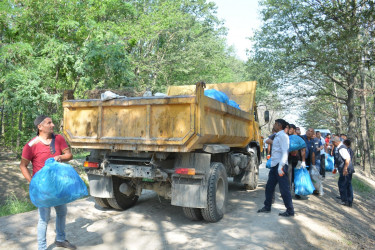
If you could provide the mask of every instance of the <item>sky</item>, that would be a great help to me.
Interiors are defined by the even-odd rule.
[[[247,61],[246,49],[251,49],[251,42],[248,38],[254,34],[254,30],[258,29],[261,25],[261,21],[259,13],[258,0],[210,0],[211,2],[215,2],[217,6],[217,15],[220,19],[224,20],[224,25],[228,30],[227,38],[227,42],[229,46],[234,46],[237,53],[236,53],[238,58],[244,61]],[[285,120],[298,126],[299,126],[299,121],[298,123],[299,115],[295,112],[297,111],[293,111],[284,117]]]
[[[261,23],[258,13],[258,0],[211,0],[211,2],[215,2],[218,8],[217,11],[217,16],[225,21],[224,26],[228,28],[227,42],[229,46],[233,45],[236,50],[238,58],[244,61],[247,61],[246,49],[251,49],[251,42],[248,37],[252,36],[254,30],[260,27]]]

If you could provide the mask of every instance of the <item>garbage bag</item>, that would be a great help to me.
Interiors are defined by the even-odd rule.
[[[212,98],[226,104],[230,101],[229,100],[228,96],[224,93],[215,89],[208,89],[204,91],[204,95],[208,97]]]
[[[311,172],[310,170],[311,178],[312,182],[315,188],[315,190],[318,190],[320,195],[322,195],[324,194],[323,189],[323,179],[318,170],[315,166],[311,166]]]
[[[294,181],[295,189],[295,194],[298,195],[308,195],[312,194],[315,189],[310,177],[308,170],[305,168],[301,168],[299,169],[295,169],[295,177]]]
[[[290,135],[289,138],[289,152],[290,152],[304,148],[306,148],[306,144],[305,142],[300,136],[296,135]]]
[[[271,158],[267,160],[266,164],[266,168],[270,169],[271,167]]]
[[[333,171],[334,167],[334,157],[330,155],[326,154],[325,167],[326,171]]]
[[[231,100],[228,101],[228,105],[229,105],[238,109],[240,109],[240,107],[235,101]]]
[[[47,159],[43,168],[35,174],[31,180],[29,188],[30,197],[33,204],[37,207],[53,207],[68,203],[88,195],[87,187],[73,167],[67,164],[57,162],[52,158]]]
[[[101,94],[101,100],[104,101],[120,98],[128,98],[125,96],[120,96],[110,91],[105,91],[105,92]]]

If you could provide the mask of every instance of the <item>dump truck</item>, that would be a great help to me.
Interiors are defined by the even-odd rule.
[[[192,220],[205,220],[209,222],[216,222],[223,218],[228,196],[228,177],[233,177],[234,182],[242,183],[247,190],[257,189],[262,144],[255,100],[256,82],[209,84],[201,82],[195,85],[183,86],[169,86],[166,96],[135,97],[121,98],[104,101],[99,99],[69,100],[63,102],[64,113],[63,132],[71,147],[89,150],[84,166],[89,180],[90,194],[94,198],[97,205],[122,210],[129,208],[136,203],[143,189],[155,191],[158,195],[171,201],[172,205],[181,207],[185,216]],[[239,104],[239,109],[205,96],[204,89],[215,89],[224,93]]]

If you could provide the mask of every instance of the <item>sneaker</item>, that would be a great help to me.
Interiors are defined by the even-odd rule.
[[[264,207],[260,209],[256,212],[259,213],[270,213],[271,212],[270,208],[269,210]]]
[[[293,217],[294,215],[294,213],[290,213],[286,211],[287,212],[281,213],[279,213],[279,216],[286,217]]]
[[[296,194],[295,197],[297,199],[302,199],[302,197],[301,196]]]
[[[76,246],[70,243],[69,241],[65,240],[64,242],[56,241],[55,242],[56,246],[59,247],[71,249],[76,249]]]

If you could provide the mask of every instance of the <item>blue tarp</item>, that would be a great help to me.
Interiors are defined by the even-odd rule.
[[[239,105],[234,101],[229,99],[229,97],[223,92],[219,91],[215,89],[208,89],[204,91],[205,96],[206,96],[219,101],[223,103],[227,104],[238,109],[240,109]]]
[[[295,194],[298,195],[308,195],[312,194],[315,189],[315,188],[311,180],[311,178],[307,169],[305,168],[301,168],[299,169],[294,169],[295,173],[294,183],[295,185]]]
[[[289,152],[290,152],[304,148],[306,148],[306,144],[305,142],[300,136],[296,135],[290,135],[289,138]]]
[[[57,162],[52,158],[47,159],[43,168],[34,175],[30,183],[29,190],[31,201],[37,207],[52,207],[68,203],[88,195],[87,187],[73,167],[67,164]]]
[[[228,101],[228,105],[229,105],[238,109],[240,109],[240,107],[235,101],[231,100]]]
[[[206,96],[219,101],[223,103],[228,104],[229,100],[228,96],[224,93],[215,89],[208,89],[203,91]]]

